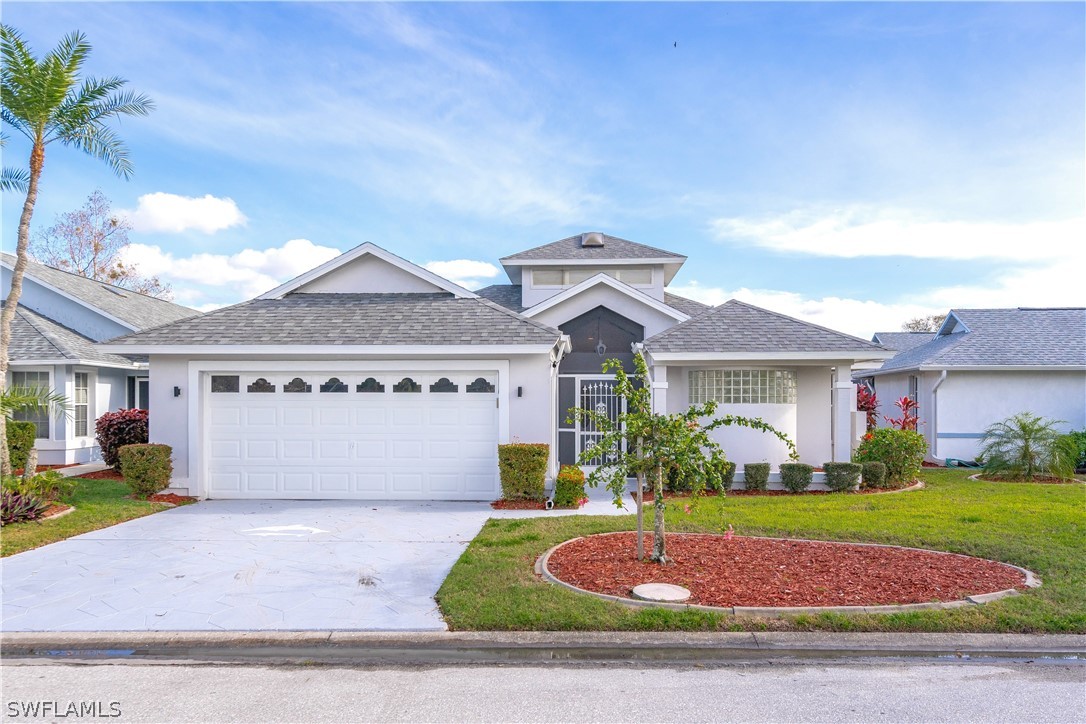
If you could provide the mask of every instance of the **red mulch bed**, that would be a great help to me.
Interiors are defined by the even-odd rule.
[[[182,496],[172,493],[161,493],[147,497],[148,502],[169,503],[179,505],[196,502],[197,498],[188,496]]]
[[[110,480],[123,481],[123,476],[115,470],[109,468],[105,470],[78,475],[79,479],[105,480]]]
[[[499,499],[490,503],[491,507],[498,510],[545,510],[545,503],[541,501],[525,500],[511,500]]]
[[[44,518],[63,512],[71,508],[72,506],[60,503],[52,503],[43,513],[41,517]]]
[[[51,470],[61,469],[77,465],[80,463],[71,463],[73,464],[55,465],[38,465],[36,469],[40,472]],[[24,468],[14,469],[12,474],[16,476],[22,476],[24,473]]]
[[[585,590],[630,598],[632,588],[642,583],[659,582],[680,585],[692,591],[689,603],[713,606],[854,606],[904,604],[959,600],[967,596],[1025,586],[1022,572],[997,562],[953,554],[840,543],[802,541],[710,535],[667,534],[667,550],[674,563],[665,567],[635,559],[635,533],[626,532],[591,536],[568,543],[552,553],[547,566],[557,578]],[[646,534],[646,550],[651,550],[652,534]]]

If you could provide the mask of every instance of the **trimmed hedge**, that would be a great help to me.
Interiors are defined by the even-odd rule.
[[[768,481],[770,470],[770,464],[765,461],[760,463],[748,463],[744,465],[745,486],[747,490],[753,490],[764,491],[768,489]]]
[[[877,488],[884,488],[889,487],[887,480],[887,468],[882,462],[876,461],[862,462],[862,480],[864,487]]]
[[[585,476],[582,470],[577,466],[562,465],[555,481],[555,487],[553,501],[555,508],[578,508],[586,497],[585,486]]]
[[[115,412],[108,412],[99,417],[96,423],[96,437],[104,462],[119,471],[120,461],[117,452],[121,446],[135,444],[146,444],[149,440],[148,411],[140,409],[123,409]]]
[[[24,468],[27,461],[29,452],[34,446],[36,431],[36,427],[33,422],[17,421],[9,419],[6,422],[6,435],[11,465],[13,470]]]
[[[524,499],[541,501],[545,499],[545,477],[549,453],[549,445],[545,443],[512,443],[498,446],[499,468],[502,493],[502,498],[507,500]]]
[[[827,462],[822,466],[826,476],[826,485],[833,491],[840,492],[849,490],[859,484],[863,466],[857,463],[843,462]]]
[[[720,473],[721,477],[721,490],[725,492],[731,490],[733,484],[737,466],[735,462],[725,460],[721,465]]]
[[[791,462],[780,464],[780,470],[782,483],[787,490],[793,493],[800,493],[806,491],[812,482],[814,467],[808,464]]]
[[[133,492],[134,497],[143,499],[160,492],[169,486],[173,470],[171,457],[173,452],[171,446],[163,444],[133,444],[120,447],[118,451],[122,476]]]

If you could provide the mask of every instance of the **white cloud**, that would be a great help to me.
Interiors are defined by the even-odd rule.
[[[162,192],[157,192],[140,196],[136,210],[121,211],[131,222],[135,231],[179,233],[192,229],[209,234],[246,223],[247,219],[232,198],[218,198],[209,194],[202,197],[190,197]]]
[[[775,251],[835,257],[902,256],[939,259],[989,259],[1031,262],[1061,259],[1086,261],[1086,218],[1020,222],[991,222],[928,220],[902,210],[880,211],[865,207],[851,207],[834,211],[801,210],[778,216],[761,218],[719,218],[710,223],[713,233],[719,240],[746,243]]]
[[[1081,266],[1070,264],[1053,264],[1034,268],[1014,269],[997,276],[992,283],[981,285],[964,284],[946,287],[918,288],[908,299],[884,302],[830,296],[813,298],[789,291],[744,288],[730,289],[701,285],[696,281],[668,288],[671,292],[715,306],[733,298],[810,322],[865,338],[878,331],[899,331],[902,323],[917,317],[944,313],[953,308],[1001,308],[1023,306],[1082,306]]]
[[[152,275],[172,284],[179,303],[191,304],[200,309],[210,306],[211,302],[198,302],[209,296],[228,299],[228,303],[254,297],[333,258],[341,253],[338,249],[318,245],[306,239],[293,239],[280,246],[261,250],[245,249],[232,255],[200,253],[185,257],[164,251],[158,246],[132,244],[125,251],[125,262],[136,265],[141,274]]]
[[[486,280],[490,280],[499,274],[499,269],[491,263],[474,260],[459,259],[447,261],[433,261],[422,265],[428,270],[465,288],[475,289],[484,285]]]

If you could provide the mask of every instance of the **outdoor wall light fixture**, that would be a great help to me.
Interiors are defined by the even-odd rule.
[[[181,388],[178,386],[174,386],[173,389],[173,395],[175,398],[181,396],[182,392]]]
[[[602,340],[600,340],[595,349],[598,356],[604,356],[606,352],[606,346]]]
[[[517,388],[517,397],[520,398],[523,396],[523,389],[520,385]]]

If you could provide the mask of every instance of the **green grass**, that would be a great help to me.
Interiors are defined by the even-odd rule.
[[[75,511],[59,518],[6,525],[0,531],[0,556],[8,556],[146,515],[165,509],[166,505],[129,499],[130,490],[126,484],[118,481],[77,479],[74,493],[60,501],[75,506]]]
[[[922,475],[928,487],[922,491],[875,496],[847,495],[703,498],[687,516],[679,503],[668,506],[668,531],[719,532],[730,523],[738,534],[897,544],[956,552],[1020,565],[1037,573],[1045,583],[1040,589],[982,606],[884,615],[811,615],[780,619],[752,619],[690,611],[678,612],[660,609],[630,609],[541,582],[531,570],[536,558],[553,545],[578,536],[633,528],[634,517],[563,517],[489,521],[454,566],[436,597],[451,629],[460,630],[782,630],[970,632],[1041,632],[1086,633],[1086,487],[1079,485],[1047,485],[967,481],[968,471],[926,469]]]

